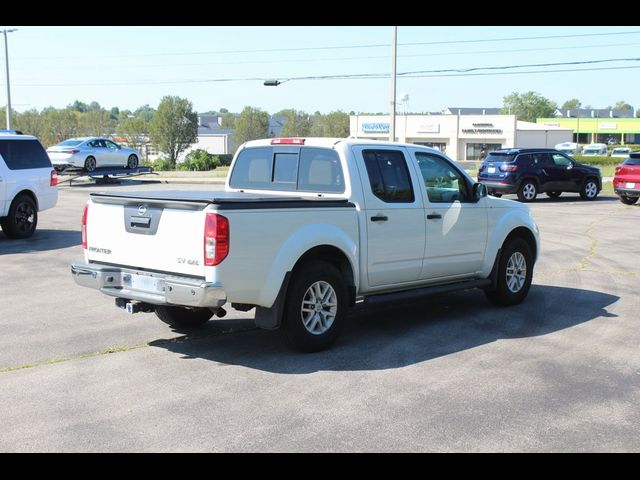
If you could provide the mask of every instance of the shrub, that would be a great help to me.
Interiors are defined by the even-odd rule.
[[[182,170],[197,171],[206,171],[215,169],[222,164],[217,156],[213,155],[202,149],[198,149],[190,152],[182,163],[178,164],[178,169]]]
[[[572,155],[573,158],[580,163],[591,165],[616,165],[620,163],[620,158],[604,156],[590,156]]]
[[[220,159],[221,166],[230,166],[231,162],[232,162],[233,156],[232,154],[220,154],[222,155],[218,155],[219,161]]]
[[[172,164],[171,164],[170,160],[163,158],[159,158],[152,162],[142,162],[145,164],[152,167],[155,171],[169,171],[173,170]]]

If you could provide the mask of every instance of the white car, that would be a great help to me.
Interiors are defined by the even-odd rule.
[[[61,171],[69,167],[82,168],[89,172],[101,167],[125,167],[131,169],[138,167],[140,155],[137,150],[122,146],[108,139],[100,137],[79,137],[65,140],[47,149],[48,154],[55,169]]]
[[[538,228],[525,204],[488,196],[486,187],[470,178],[456,163],[438,150],[418,145],[356,139],[318,138],[276,138],[246,142],[237,150],[224,191],[101,192],[91,194],[83,215],[82,228],[85,261],[70,266],[75,282],[116,298],[116,305],[132,312],[154,312],[162,321],[177,327],[194,327],[205,323],[214,315],[223,316],[225,302],[244,312],[256,307],[255,323],[262,328],[280,329],[293,347],[307,352],[326,348],[338,338],[350,307],[359,301],[401,301],[408,297],[481,287],[490,301],[500,305],[514,305],[523,301],[529,292],[535,262],[540,250]]]
[[[614,148],[611,153],[611,157],[618,158],[625,158],[629,157],[629,153],[631,152],[631,149],[627,147],[617,147],[619,148]]]
[[[38,212],[54,207],[58,200],[57,177],[57,172],[53,169],[50,161],[43,147],[35,136],[23,135],[13,131],[0,130],[0,226],[7,237],[14,239],[21,239],[29,237],[35,232],[38,219]]]

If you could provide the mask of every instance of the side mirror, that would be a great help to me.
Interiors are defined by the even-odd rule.
[[[472,194],[474,202],[478,201],[482,198],[487,196],[488,194],[487,187],[483,184],[477,182],[473,184],[472,190]]]

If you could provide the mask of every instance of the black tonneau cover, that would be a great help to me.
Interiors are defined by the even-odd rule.
[[[97,203],[120,204],[124,205],[138,203],[161,204],[170,208],[200,209],[209,204],[220,205],[219,210],[245,209],[284,208],[350,208],[356,206],[346,199],[340,199],[321,197],[314,198],[239,192],[207,191],[188,191],[174,190],[176,191],[109,193],[102,192],[91,194],[92,200]]]

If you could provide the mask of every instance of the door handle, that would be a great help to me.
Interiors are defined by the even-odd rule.
[[[379,215],[377,216],[373,216],[371,217],[371,221],[376,222],[383,221],[387,221],[388,219],[388,217],[387,216]]]
[[[442,217],[442,215],[441,214],[437,214],[433,213],[434,214],[427,214],[427,219],[441,219]]]

